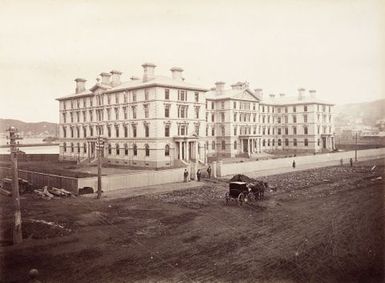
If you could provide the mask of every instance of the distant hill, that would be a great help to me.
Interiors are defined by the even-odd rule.
[[[0,133],[6,133],[6,130],[11,126],[16,127],[20,133],[23,133],[24,135],[35,136],[55,136],[57,131],[56,132],[57,125],[56,123],[46,122],[24,122],[19,120],[11,119],[1,119],[0,117]]]
[[[371,102],[357,103],[340,105],[336,105],[335,108],[336,117],[335,118],[335,123],[337,127],[357,124],[361,124],[369,126],[375,126],[377,120],[385,119],[385,98],[380,100],[373,101]]]

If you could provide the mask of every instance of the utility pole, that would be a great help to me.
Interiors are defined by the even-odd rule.
[[[14,216],[13,239],[13,244],[18,244],[22,242],[22,232],[21,219],[20,200],[19,191],[18,174],[17,155],[18,149],[16,145],[16,140],[21,139],[16,133],[17,133],[16,127],[11,127],[6,131],[9,131],[10,147],[11,154],[12,174],[12,197],[14,204]]]
[[[356,132],[355,139],[355,160],[357,163],[357,154],[358,140],[358,132]]]
[[[104,143],[99,133],[99,135],[97,139],[97,148],[98,166],[98,180],[97,184],[98,188],[97,193],[97,199],[99,199],[101,198],[102,190],[102,183],[101,179],[102,165],[101,150],[103,149],[104,145]]]

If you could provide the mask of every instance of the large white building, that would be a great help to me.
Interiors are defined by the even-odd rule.
[[[211,90],[187,83],[182,76],[182,68],[171,68],[171,77],[155,76],[155,65],[148,63],[143,64],[143,78],[132,77],[128,82],[121,82],[121,72],[100,73],[100,79],[90,89],[86,88],[84,79],[75,79],[76,85],[75,93],[57,99],[60,103],[60,160],[77,160],[93,163],[96,158],[96,140],[98,136],[105,137],[105,145],[102,154],[106,163],[145,167],[165,167],[192,161],[205,163],[208,157],[229,157],[257,155],[262,152],[278,150],[287,150],[316,152],[334,149],[332,104],[317,99],[315,91],[306,92],[300,88],[298,95],[291,97],[283,95],[264,97],[261,89],[253,90],[249,89],[248,84],[239,82],[226,89],[224,82],[217,82],[216,87]]]

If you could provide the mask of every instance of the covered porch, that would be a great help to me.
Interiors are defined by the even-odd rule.
[[[174,141],[176,145],[176,153],[175,155],[177,160],[182,160],[187,162],[192,161],[196,162],[198,160],[202,160],[202,151],[199,145],[198,138],[199,137],[191,137],[176,137],[175,136]]]

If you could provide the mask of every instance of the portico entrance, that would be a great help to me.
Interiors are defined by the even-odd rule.
[[[195,137],[187,137],[183,138],[179,137],[174,139],[176,144],[176,156],[178,160],[191,161],[191,160],[195,161],[199,159],[198,142],[197,138]]]

